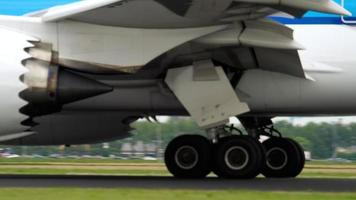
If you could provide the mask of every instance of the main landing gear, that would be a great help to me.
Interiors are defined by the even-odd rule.
[[[240,120],[247,131],[249,135],[244,135],[239,132],[239,136],[232,133],[237,129],[221,127],[213,130],[215,136],[210,140],[204,136],[196,135],[186,135],[180,136],[171,141],[167,147],[165,153],[165,162],[168,169],[175,177],[182,178],[205,178],[209,173],[214,172],[217,176],[222,178],[247,179],[253,178],[261,173],[268,178],[289,178],[298,176],[304,167],[305,161],[304,152],[301,146],[293,140],[280,137],[280,133],[273,128],[272,123],[270,119],[252,118],[244,118]],[[261,135],[266,135],[270,137],[262,143],[258,140]]]

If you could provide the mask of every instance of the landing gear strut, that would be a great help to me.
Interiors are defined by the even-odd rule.
[[[217,176],[223,178],[246,179],[254,178],[260,173],[269,178],[284,178],[295,177],[299,175],[303,168],[305,163],[304,151],[298,143],[293,140],[286,138],[282,138],[280,133],[274,128],[271,120],[263,118],[239,118],[249,135],[243,135],[241,131],[237,131],[238,135],[231,134],[235,128],[218,127],[209,132],[210,140],[202,136],[196,135],[185,135],[177,137],[169,143],[165,152],[165,162],[168,169],[175,177],[182,178],[205,178],[210,172],[214,172]],[[267,135],[271,137],[262,143],[258,140],[261,135]]]

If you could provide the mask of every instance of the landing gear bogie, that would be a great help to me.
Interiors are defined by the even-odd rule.
[[[171,141],[167,147],[165,154],[165,162],[168,169],[175,177],[182,178],[205,178],[210,172],[214,172],[217,176],[222,178],[245,179],[255,178],[260,173],[269,178],[290,178],[298,176],[304,168],[305,162],[304,152],[301,146],[294,140],[282,137],[281,133],[273,127],[272,121],[264,119],[252,120],[245,118],[242,122],[249,135],[245,135],[240,131],[232,126],[228,127],[224,126],[213,128],[207,131],[209,139],[199,135],[186,135],[180,136]],[[260,135],[269,136],[270,138],[262,143],[259,141]],[[236,133],[240,135],[232,135]]]

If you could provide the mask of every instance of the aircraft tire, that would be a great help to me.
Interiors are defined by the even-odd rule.
[[[285,138],[273,137],[262,143],[266,151],[266,163],[262,169],[262,173],[265,177],[270,178],[292,178],[298,176],[304,167],[305,159],[304,152],[299,144],[291,139]]]
[[[305,164],[305,157],[304,150],[300,144],[294,140],[289,138],[285,138],[285,139],[290,141],[290,142],[294,144],[298,151],[300,159],[299,164],[294,171],[294,173],[291,173],[290,176],[292,177],[296,177],[301,173],[304,168]]]
[[[202,136],[198,135],[182,135],[172,140],[168,145],[165,151],[165,163],[168,170],[173,176],[179,178],[187,178],[194,179],[203,178],[207,176],[211,171],[211,144],[208,139]]]
[[[221,178],[244,179],[249,179],[254,178],[260,173],[261,167],[265,164],[264,151],[261,144],[256,140],[248,136],[229,136],[224,138],[223,138],[214,146],[213,151],[213,158],[214,160],[213,171],[217,176]]]

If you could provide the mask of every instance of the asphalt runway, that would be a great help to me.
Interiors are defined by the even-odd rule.
[[[170,177],[156,177],[124,176],[89,176],[77,175],[75,176],[69,175],[0,175],[0,187],[30,187],[41,188],[64,187],[95,188],[131,188],[154,189],[192,189],[211,190],[234,189],[270,191],[308,191],[331,192],[356,192],[356,179],[307,179],[303,178],[295,179],[271,179],[259,178],[251,180],[230,180],[214,178],[209,178],[201,180],[189,180],[177,179]]]

